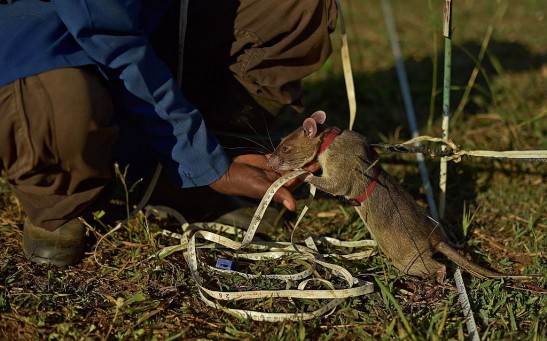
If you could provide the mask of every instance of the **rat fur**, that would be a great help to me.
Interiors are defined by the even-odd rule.
[[[376,182],[367,199],[360,203],[355,208],[381,250],[392,262],[394,266],[404,273],[424,278],[434,276],[440,282],[445,278],[446,266],[433,258],[434,253],[441,253],[469,272],[480,277],[525,279],[533,276],[527,275],[509,275],[486,269],[468,260],[444,241],[439,230],[440,226],[417,204],[411,195],[380,166],[377,155],[368,144],[365,137],[356,132],[345,130],[335,137],[325,151],[319,152],[322,144],[331,128],[323,124],[327,115],[322,111],[318,111],[304,121],[303,125],[283,139],[270,157],[269,162],[272,169],[279,172],[300,168],[316,160],[321,165],[322,173],[319,177],[311,174],[306,177],[305,181],[330,194],[352,200],[371,187],[372,181]]]

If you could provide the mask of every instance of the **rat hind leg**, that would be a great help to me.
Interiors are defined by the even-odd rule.
[[[446,274],[446,266],[430,257],[427,257],[424,255],[416,257],[412,262],[409,262],[406,266],[404,272],[408,274],[424,278],[428,277],[435,276],[438,283],[442,283]]]

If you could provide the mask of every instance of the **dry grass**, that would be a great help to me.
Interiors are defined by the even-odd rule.
[[[138,215],[127,227],[110,235],[95,249],[96,241],[114,226],[89,219],[91,240],[86,259],[79,265],[65,269],[27,263],[21,251],[23,212],[4,184],[0,184],[0,339],[264,339],[268,340],[363,339],[401,339],[464,340],[468,334],[451,278],[442,287],[430,281],[400,275],[381,254],[359,261],[339,261],[360,278],[383,283],[384,291],[377,285],[375,294],[347,300],[330,316],[306,322],[264,323],[242,320],[204,305],[198,298],[196,286],[180,253],[174,253],[163,260],[149,259],[158,249],[176,242],[159,234],[162,228],[178,229],[172,222],[148,220]],[[462,251],[478,263],[507,272],[547,273],[547,164],[488,160],[467,160],[458,164],[450,164],[446,225],[464,245]],[[451,139],[468,149],[514,150],[519,149],[547,149],[547,63],[547,40],[543,1],[510,2],[504,17],[497,25],[477,82],[461,120],[451,127]],[[342,1],[348,14],[350,41],[359,103],[356,129],[376,141],[400,142],[408,137],[402,104],[379,3]],[[481,280],[465,275],[471,306],[484,340],[547,340],[547,303],[545,278],[526,285],[504,280]],[[431,19],[427,4],[417,1],[405,1],[394,5],[420,127],[424,133],[439,135],[439,125],[436,119],[428,126],[434,56],[432,33],[439,27],[439,20]],[[454,22],[453,103],[456,107],[475,63],[464,52],[477,56],[486,28],[498,6],[493,2],[462,1],[454,4]],[[320,195],[313,204],[301,231],[347,239],[369,237],[356,215],[338,200]],[[307,102],[311,109],[326,109],[330,122],[345,127],[347,108],[340,66],[335,55],[321,72],[308,80]],[[425,205],[425,196],[420,186],[419,174],[411,155],[383,154],[384,167],[406,185],[420,204]],[[220,280],[211,275],[209,285],[233,290],[274,285],[265,281],[249,283],[227,278]],[[263,271],[293,271],[294,265],[264,262],[257,266]],[[263,301],[243,304],[279,311],[287,308],[287,303]],[[286,225],[271,233],[271,239],[288,240],[291,228]],[[438,160],[427,160],[433,183],[438,183]],[[439,18],[440,5],[434,3],[433,18]],[[436,114],[441,112],[438,98],[433,102]],[[106,217],[118,216],[116,212],[106,211]]]

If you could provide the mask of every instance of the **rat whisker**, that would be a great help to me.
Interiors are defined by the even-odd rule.
[[[263,149],[251,147],[242,146],[240,147],[222,147],[226,150],[235,151],[240,151],[244,150],[250,153],[263,155],[264,153]]]
[[[268,125],[265,118],[263,118],[264,123],[266,130],[267,138],[266,138],[262,135],[260,135],[258,131],[249,123],[246,123],[249,127],[254,133],[256,137],[261,139],[262,140],[270,141],[269,142],[272,147],[271,149],[265,144],[261,144],[261,147],[266,151],[265,154],[272,153],[275,148],[273,145],[271,137],[269,132]]]
[[[238,136],[238,137],[251,143],[257,146],[257,150],[264,154],[267,154],[271,152],[266,145],[260,142],[256,139],[244,136]],[[261,136],[257,136],[258,139]]]

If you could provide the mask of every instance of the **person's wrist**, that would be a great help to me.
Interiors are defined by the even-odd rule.
[[[229,173],[229,168],[220,178],[210,184],[209,187],[218,192],[224,193],[225,192],[224,188],[226,187],[226,178],[228,171]]]

